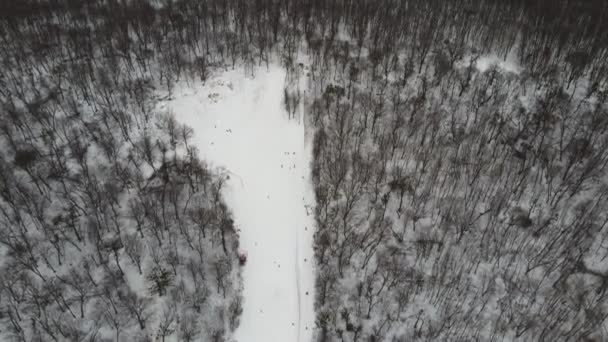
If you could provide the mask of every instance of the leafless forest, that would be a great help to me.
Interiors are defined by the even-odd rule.
[[[601,0],[373,0],[203,0],[91,0],[25,0],[0,2],[0,341],[228,341],[239,320],[241,306],[237,232],[221,194],[225,174],[207,167],[190,142],[193,131],[154,109],[160,93],[170,95],[175,82],[204,82],[212,74],[228,69],[280,63],[292,75],[306,73],[310,81],[305,95],[285,89],[286,110],[304,100],[310,134],[314,139],[313,175],[316,197],[316,341],[605,341],[608,337],[608,176],[608,2]],[[498,62],[481,71],[478,63],[488,56],[515,63],[521,70],[505,70]]]

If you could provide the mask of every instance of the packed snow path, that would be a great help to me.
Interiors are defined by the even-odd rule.
[[[194,129],[194,142],[200,150],[200,156],[212,166],[224,168],[230,177],[223,194],[233,213],[236,227],[240,230],[241,248],[248,253],[247,264],[242,268],[244,284],[243,313],[234,339],[239,342],[311,342],[314,321],[313,294],[314,285],[312,239],[314,220],[310,206],[313,202],[312,186],[309,179],[311,150],[305,135],[301,106],[299,118],[290,120],[282,104],[285,73],[280,67],[258,68],[253,79],[242,70],[229,71],[199,86],[180,86],[174,91],[172,99],[160,106],[168,106],[179,121]]]

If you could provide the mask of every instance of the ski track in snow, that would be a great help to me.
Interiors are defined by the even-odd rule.
[[[177,86],[172,99],[159,105],[161,109],[167,107],[174,113],[177,120],[194,128],[194,142],[200,151],[200,157],[212,166],[225,168],[230,176],[223,194],[233,214],[236,227],[240,232],[241,248],[248,253],[247,263],[242,269],[244,284],[243,314],[233,338],[239,342],[308,342],[312,340],[314,320],[314,284],[312,238],[315,217],[307,211],[307,206],[315,204],[310,177],[311,146],[305,134],[300,105],[300,120],[289,120],[282,104],[285,71],[276,66],[256,70],[254,78],[248,77],[242,69],[226,72],[200,86]]]

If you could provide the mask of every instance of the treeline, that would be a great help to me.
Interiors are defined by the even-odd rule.
[[[608,189],[606,179],[608,136],[608,110],[605,88],[589,98],[587,88],[567,87],[568,81],[558,77],[550,83],[507,73],[495,67],[483,73],[471,65],[439,71],[442,56],[435,53],[426,72],[403,80],[395,76],[404,71],[399,63],[386,77],[374,75],[374,67],[352,56],[359,73],[338,72],[336,67],[312,73],[316,98],[308,105],[311,122],[318,128],[314,141],[317,231],[314,242],[318,264],[317,295],[319,341],[372,341],[543,340],[605,340],[607,271],[602,262],[607,257]]]
[[[158,112],[154,104],[159,94],[170,96],[176,82],[202,82],[219,69],[279,62],[295,74],[299,55],[308,57],[311,97],[307,99],[310,123],[315,130],[315,186],[317,195],[318,341],[401,340],[576,340],[604,338],[606,272],[599,263],[605,256],[606,193],[605,180],[606,152],[607,26],[605,1],[439,1],[322,1],[318,0],[262,1],[49,0],[0,2],[0,128],[1,132],[0,233],[0,326],[5,338],[19,341],[138,340],[175,336],[179,339],[223,341],[237,324],[240,308],[236,259],[237,238],[220,195],[222,177],[202,165],[189,141],[191,131]],[[513,60],[523,69],[518,75],[494,68],[480,73],[476,63],[488,53]]]
[[[145,341],[170,339],[184,341],[226,341],[237,325],[241,310],[240,283],[237,254],[238,236],[221,194],[225,176],[202,163],[191,141],[193,132],[156,108],[155,101],[184,74],[204,76],[211,70],[205,60],[184,62],[186,45],[175,26],[156,26],[160,22],[171,22],[163,12],[141,2],[124,6],[117,3],[56,2],[3,4],[0,34],[4,47],[0,53],[0,268],[0,339],[8,341]]]
[[[606,339],[608,269],[603,265],[608,253],[608,186],[606,179],[608,160],[608,88],[603,57],[608,46],[595,36],[581,33],[577,41],[567,34],[562,42],[551,34],[542,39],[514,35],[512,45],[503,40],[518,30],[509,26],[494,27],[494,32],[470,47],[466,41],[444,39],[458,8],[432,18],[436,43],[425,45],[423,35],[374,53],[375,42],[360,49],[352,33],[342,33],[335,56],[319,55],[310,70],[312,96],[308,100],[309,121],[315,127],[313,175],[317,199],[315,248],[317,260],[317,341],[601,341]],[[489,54],[497,54],[522,68],[502,68],[497,60],[487,70],[479,64]],[[486,2],[485,14],[499,9]],[[548,25],[554,17],[537,17]],[[463,36],[479,34],[474,31],[463,30]],[[520,7],[524,21],[528,9]]]
[[[452,63],[473,49],[481,54],[494,53],[504,57],[512,50],[524,68],[535,77],[545,77],[554,69],[567,65],[572,79],[587,73],[601,79],[606,73],[603,65],[608,28],[604,18],[608,4],[601,0],[585,1],[574,0],[510,1],[485,0],[431,1],[328,1],[309,0],[277,1],[273,0],[241,1],[212,0],[201,2],[184,0],[174,1],[149,0],[115,1],[30,1],[4,2],[1,6],[4,43],[11,47],[8,53],[24,57],[34,55],[39,63],[63,61],[87,63],[87,58],[113,58],[126,65],[131,72],[137,67],[146,71],[151,60],[162,61],[162,75],[154,75],[170,83],[172,77],[179,78],[187,72],[204,77],[210,65],[243,61],[247,63],[268,63],[274,53],[290,66],[304,41],[310,56],[321,55],[326,59],[344,56],[349,48],[360,55],[364,49],[377,64],[389,63],[396,57],[405,57],[419,73],[428,56],[443,49]],[[354,44],[340,44],[345,37]],[[402,52],[408,56],[394,56]]]

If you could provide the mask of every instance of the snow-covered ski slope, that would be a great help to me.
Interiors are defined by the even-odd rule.
[[[239,342],[311,342],[314,322],[313,294],[314,286],[312,239],[314,220],[310,207],[314,202],[310,173],[311,145],[305,134],[301,107],[299,118],[289,119],[282,103],[286,73],[278,66],[257,69],[253,78],[241,69],[225,72],[198,86],[179,86],[165,105],[174,113],[177,120],[193,128],[195,141],[200,151],[200,157],[214,167],[224,168],[230,177],[223,194],[234,216],[236,228],[240,230],[241,248],[248,253],[247,263],[243,267],[244,295],[243,312],[239,327],[232,338]]]

